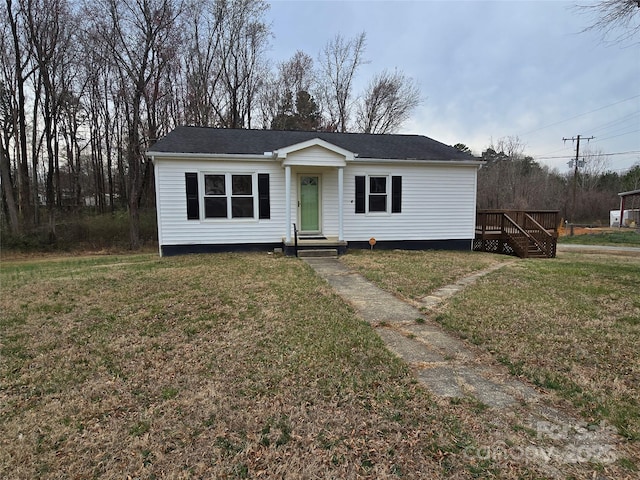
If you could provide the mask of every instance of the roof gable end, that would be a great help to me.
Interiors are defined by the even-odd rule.
[[[350,151],[319,138],[314,138],[309,140],[278,149],[274,154],[278,159],[282,161],[283,166],[303,165],[308,166],[322,166],[345,167],[347,161],[352,161],[356,155]]]
[[[318,146],[345,158],[346,161],[353,160],[356,155],[348,150],[316,137],[312,139],[292,145],[283,148],[277,149],[277,158],[284,160],[291,154],[311,147]]]

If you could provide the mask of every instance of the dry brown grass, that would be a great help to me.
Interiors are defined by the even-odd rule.
[[[614,424],[622,435],[635,442],[640,441],[640,367],[638,361],[640,333],[640,297],[636,294],[640,277],[640,257],[565,254],[552,261],[523,261],[492,277],[453,301],[451,308],[440,320],[448,326],[462,332],[476,343],[486,346],[515,373],[527,377],[536,384],[569,399],[587,421],[596,422],[604,419]]]
[[[416,382],[409,368],[386,350],[378,336],[301,261],[283,257],[233,254],[163,258],[151,255],[3,262],[0,269],[0,478],[399,478],[544,478],[537,465],[522,458],[493,459],[469,454],[500,441],[523,446],[532,441],[530,432],[519,426],[519,416],[504,418],[471,399],[452,402],[434,398]],[[567,466],[566,474],[598,471],[616,478],[631,477],[630,470],[609,466]],[[454,257],[447,257],[449,262],[430,267],[448,279]],[[457,261],[465,265],[453,276],[478,268],[463,258]],[[488,263],[504,259],[480,254]]]
[[[342,261],[358,272],[384,289],[402,297],[413,299],[421,298],[437,289],[450,284],[465,276],[503,262],[509,261],[510,257],[477,252],[435,251],[403,251],[399,250],[389,251],[380,250],[370,251],[354,251],[342,257]]]
[[[475,445],[485,425],[473,417],[465,405],[438,404],[417,384],[408,368],[386,350],[375,332],[321,282],[306,265],[298,260],[264,255],[212,255],[160,259],[152,255],[4,262],[1,269],[0,412],[0,478],[22,479],[45,478],[462,478],[502,470],[501,477],[534,477],[527,466],[507,464],[499,467],[483,459],[465,457],[464,448]]]
[[[569,253],[552,260],[521,260],[492,274],[455,296],[436,319],[464,338],[490,352],[515,375],[527,379],[551,395],[560,406],[565,405],[587,421],[596,424],[604,420],[615,426],[628,442],[624,446],[631,458],[640,458],[640,368],[638,363],[640,338],[640,297],[637,292],[640,281],[640,260],[639,256],[587,255]],[[382,287],[397,294],[415,298],[439,283],[429,252],[413,253],[401,252],[375,253],[367,255],[344,257]],[[477,254],[451,254],[448,259],[452,270],[458,275],[470,270],[469,266]]]

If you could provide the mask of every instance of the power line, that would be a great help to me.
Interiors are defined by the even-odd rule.
[[[611,153],[607,153],[597,154],[600,156],[610,156],[627,155],[640,154],[640,150],[635,151],[617,152]],[[571,156],[566,155],[562,156],[536,156],[535,159],[545,160],[548,159],[561,159],[574,158],[574,157],[573,153]]]
[[[591,129],[592,132],[598,132],[602,130],[607,130],[611,128],[616,127],[620,124],[623,124],[635,117],[640,115],[640,110],[611,121],[605,123],[599,126],[597,126]],[[621,125],[620,126],[622,128],[626,128]]]
[[[640,94],[628,98],[606,105],[587,112],[576,115],[572,117],[549,124],[521,134],[522,136],[530,134],[550,127],[555,126],[580,117],[602,110],[640,97]]]
[[[623,136],[634,133],[640,132],[640,129],[636,130],[635,130],[607,137],[598,139],[597,141],[602,141]]]

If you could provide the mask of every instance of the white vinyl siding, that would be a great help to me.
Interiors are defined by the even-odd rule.
[[[284,164],[288,164],[303,167],[307,166],[312,167],[336,167],[344,164],[345,157],[318,145],[314,145],[288,154]]]
[[[374,236],[379,241],[473,239],[475,226],[477,163],[468,166],[421,163],[386,162],[382,163],[348,162],[344,170],[344,204],[338,205],[338,168],[313,165],[291,167],[291,219],[286,219],[284,169],[280,160],[257,161],[241,159],[200,160],[155,158],[159,245],[208,245],[273,243],[281,242],[292,223],[297,222],[298,203],[298,183],[300,174],[320,175],[322,207],[321,230],[325,236],[338,237],[338,209],[343,208],[345,241],[367,241]],[[227,175],[269,174],[270,219],[259,219],[256,205],[253,218],[205,219],[202,203],[199,220],[187,220],[185,172],[196,172],[202,181],[204,174],[222,172]],[[387,212],[391,212],[392,176],[402,177],[402,208],[400,213],[373,212],[365,214],[355,214],[355,176],[386,177]],[[256,200],[258,195],[254,178],[252,195]],[[204,193],[204,187],[201,180],[199,194],[202,200]]]
[[[475,231],[476,187],[477,166],[448,166],[430,165],[426,164],[404,165],[350,165],[345,169],[344,192],[344,236],[347,241],[366,241],[373,237],[380,241],[473,239]],[[361,214],[355,214],[355,176],[367,176],[367,184],[371,176],[389,176],[387,190],[390,197],[390,175],[402,177],[402,213],[387,214],[376,212]],[[367,187],[367,205],[369,200]]]
[[[159,234],[159,245],[232,244],[249,243],[275,243],[281,241],[285,231],[284,184],[284,171],[276,162],[256,162],[232,160],[208,161],[173,159],[156,159],[155,164]],[[270,219],[258,219],[257,203],[252,218],[206,219],[202,206],[200,213],[200,220],[187,220],[185,172],[197,172],[201,180],[206,172],[223,172],[228,175],[239,174],[252,174],[269,173],[270,193]],[[200,182],[199,197],[203,199],[204,185]],[[253,182],[253,197],[257,200],[257,185]]]

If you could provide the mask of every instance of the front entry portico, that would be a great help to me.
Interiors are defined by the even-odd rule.
[[[274,152],[281,161],[285,171],[285,215],[286,221],[285,244],[292,244],[293,225],[296,224],[301,234],[322,235],[327,238],[332,237],[338,242],[344,243],[344,169],[349,161],[353,161],[355,157],[353,153],[319,139],[315,139],[288,147]],[[322,193],[325,189],[328,191],[337,192],[325,198]],[[323,214],[326,210],[332,214],[329,219]],[[324,205],[328,200],[332,205]]]

